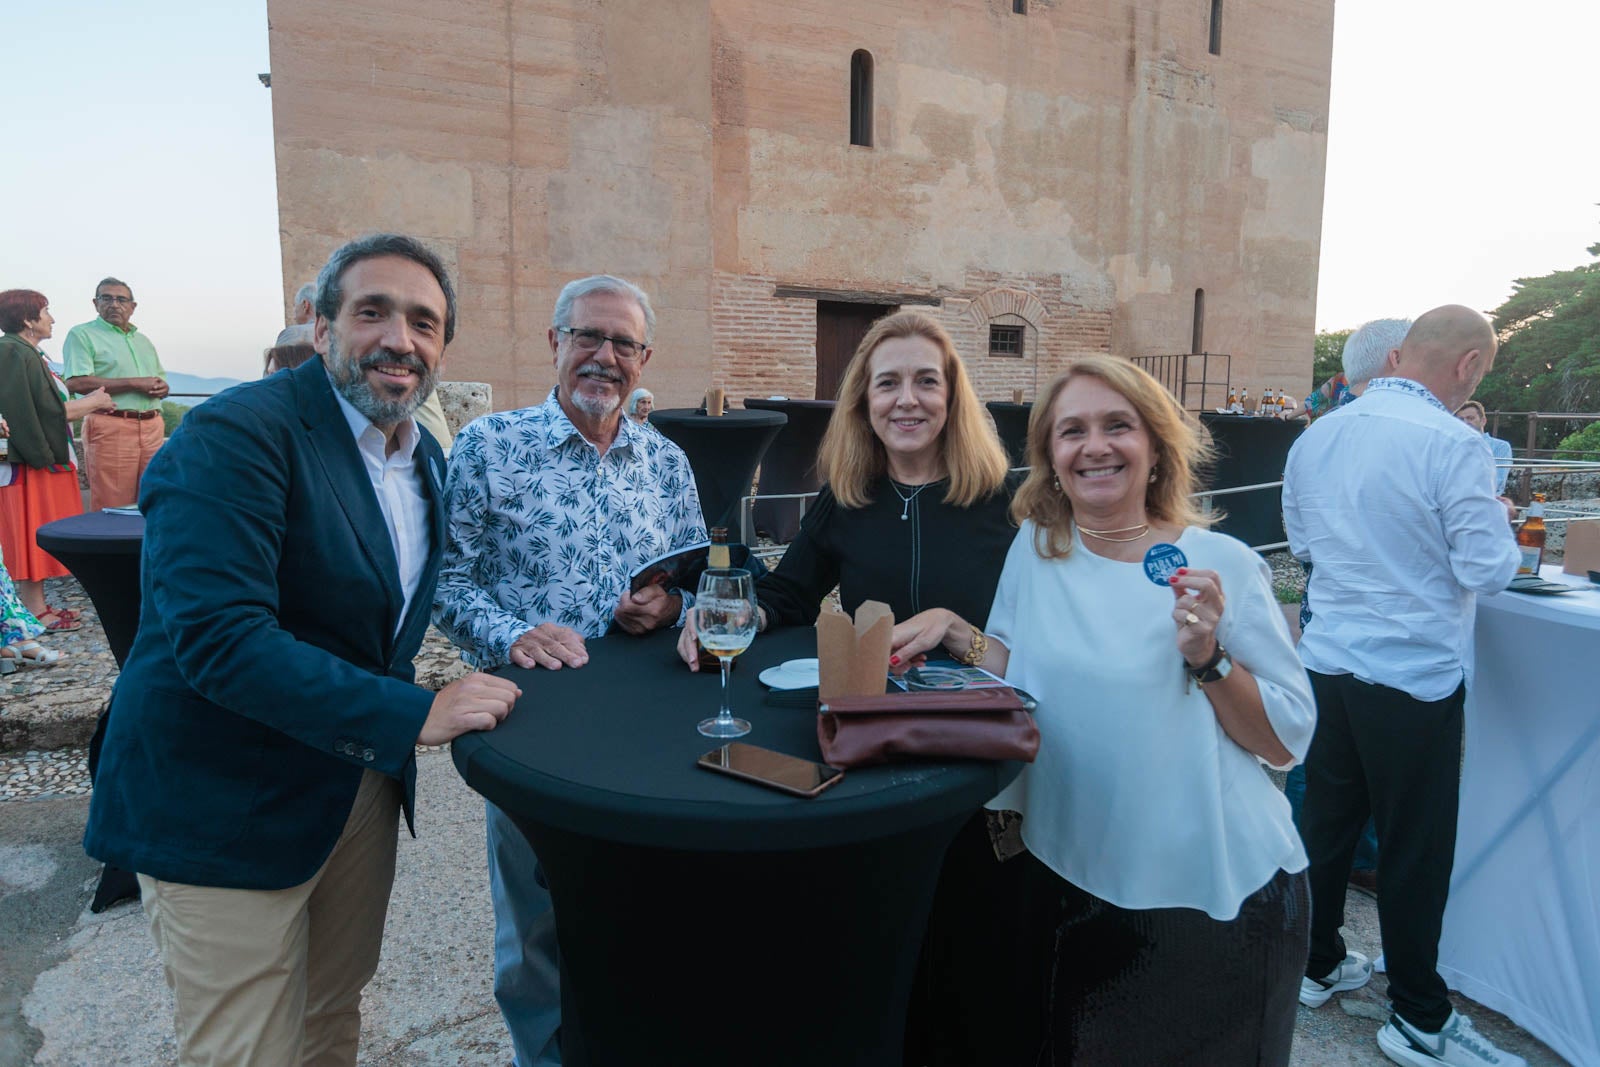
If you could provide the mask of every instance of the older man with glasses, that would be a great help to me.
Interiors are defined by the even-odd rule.
[[[446,490],[449,524],[434,620],[480,669],[509,664],[524,668],[580,668],[588,661],[584,640],[603,636],[614,625],[632,634],[680,623],[687,595],[653,586],[630,593],[630,579],[648,560],[707,540],[691,467],[681,449],[663,436],[624,417],[624,404],[652,356],[654,313],[645,292],[623,279],[601,274],[569,283],[558,296],[548,336],[558,383],[543,405],[481,417],[462,430],[452,454]],[[508,816],[487,804],[487,838],[491,889],[496,919],[495,994],[514,1042],[517,1067],[559,1063],[560,1000],[553,914],[533,850]]]
[[[98,318],[71,328],[64,342],[63,355],[66,385],[73,392],[83,396],[103,387],[117,404],[114,410],[85,416],[83,434],[92,510],[136,503],[142,474],[165,437],[160,403],[169,394],[165,373],[152,341],[130,322],[137,305],[130,288],[117,278],[107,277],[97,285],[93,302]]]

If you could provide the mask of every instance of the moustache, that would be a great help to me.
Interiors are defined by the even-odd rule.
[[[591,362],[585,364],[578,369],[577,373],[579,377],[586,377],[599,379],[611,382],[620,382],[622,377],[597,362]]]
[[[425,364],[417,356],[398,354],[385,349],[379,349],[358,361],[358,368],[363,371],[372,369],[380,364],[384,364],[406,368],[421,376],[426,376],[428,372]]]

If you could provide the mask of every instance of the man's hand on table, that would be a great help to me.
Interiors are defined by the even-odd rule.
[[[452,682],[437,693],[418,738],[419,743],[427,745],[442,745],[467,732],[493,729],[508,713],[521,693],[520,688],[510,681],[478,672],[474,672]]]
[[[566,666],[577,668],[585,665],[589,659],[583,638],[576,630],[551,622],[545,622],[526,632],[514,642],[509,651],[511,664],[526,669],[544,668],[554,670]]]
[[[627,633],[641,635],[666,626],[674,625],[682,611],[682,598],[677,594],[669,593],[659,586],[650,585],[636,592],[623,594],[614,613],[614,617],[619,626]]]

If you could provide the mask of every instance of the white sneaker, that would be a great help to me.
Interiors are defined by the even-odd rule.
[[[1523,1058],[1499,1049],[1477,1032],[1469,1018],[1453,1011],[1444,1028],[1439,1033],[1429,1033],[1419,1030],[1395,1014],[1377,1033],[1377,1042],[1382,1052],[1393,1062],[1414,1067],[1431,1067],[1442,1063],[1458,1067],[1528,1067]]]
[[[1303,977],[1299,997],[1300,1003],[1311,1008],[1319,1007],[1328,1001],[1334,993],[1361,988],[1370,981],[1373,970],[1372,965],[1362,953],[1351,951],[1341,963],[1329,974],[1320,979]]]

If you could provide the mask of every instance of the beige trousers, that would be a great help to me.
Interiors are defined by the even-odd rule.
[[[355,1065],[360,1033],[360,993],[376,971],[395,864],[400,787],[397,781],[369,770],[364,773],[354,805],[332,854],[309,882],[284,890],[246,890],[194,886],[139,877],[143,902],[176,1004],[174,1022],[182,1067],[289,1067],[295,1065]]]
[[[136,504],[141,477],[151,459],[164,442],[164,421],[160,417],[143,420],[126,419],[104,414],[85,415],[83,431],[84,461],[88,475],[91,510]]]

